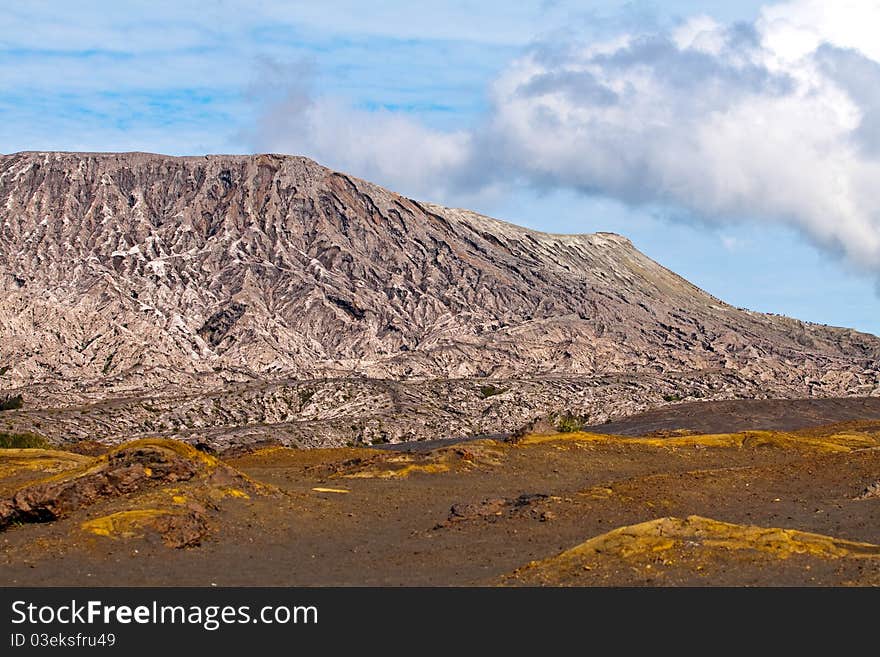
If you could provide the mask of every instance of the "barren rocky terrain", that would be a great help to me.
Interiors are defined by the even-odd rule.
[[[299,157],[271,155],[179,158],[147,154],[19,153],[0,157],[0,406],[0,430],[37,432],[57,444],[87,438],[116,444],[141,436],[173,437],[218,448],[270,440],[293,446],[342,446],[507,433],[548,415],[594,425],[681,400],[879,396],[880,338],[731,307],[694,286],[636,250],[626,238],[614,234],[549,235],[468,212],[418,202]]]
[[[664,414],[670,428],[642,436],[571,432],[528,433],[510,440],[475,440],[424,451],[396,451],[360,448],[296,449],[273,447],[215,457],[171,439],[145,439],[110,448],[90,443],[72,444],[68,450],[0,449],[0,581],[7,585],[644,585],[880,585],[880,420],[854,420],[795,429],[783,406],[758,411],[779,429],[735,431],[729,420],[749,417],[753,402],[702,402],[676,419],[671,409]],[[819,402],[812,407],[814,420],[844,414],[846,405]],[[713,432],[700,434],[686,428],[699,417]],[[855,402],[850,409],[856,417],[865,409]]]
[[[730,585],[753,584],[880,585],[880,338],[731,307],[659,265],[618,234],[549,235],[465,211],[415,201],[301,158],[273,155],[176,158],[149,154],[21,153],[0,157],[0,581],[7,585]]]

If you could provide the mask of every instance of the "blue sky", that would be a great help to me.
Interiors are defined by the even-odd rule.
[[[668,2],[520,2],[370,3],[352,2],[85,2],[30,2],[5,7],[0,14],[0,153],[22,150],[149,151],[179,154],[270,151],[300,153],[419,198],[474,209],[534,228],[556,232],[614,231],[627,235],[645,253],[731,304],[879,333],[880,214],[878,149],[880,57],[868,26],[877,24],[874,3],[842,1],[833,11],[816,0],[796,0],[784,4],[683,0]]]

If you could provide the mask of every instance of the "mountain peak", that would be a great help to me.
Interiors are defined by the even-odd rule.
[[[798,396],[866,392],[875,388],[880,341],[872,336],[736,309],[710,296],[639,252],[627,238],[611,233],[554,236],[467,211],[416,201],[301,157],[267,154],[175,157],[141,153],[38,153],[9,154],[0,160],[0,366],[6,371],[0,385],[11,390],[40,384],[45,390],[114,391],[152,390],[159,381],[188,385],[208,381],[364,376],[392,379],[486,377],[635,377],[727,372],[771,393]]]

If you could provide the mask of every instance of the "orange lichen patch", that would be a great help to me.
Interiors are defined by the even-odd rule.
[[[536,434],[526,436],[516,444],[520,446],[530,446],[548,443],[619,444],[661,448],[683,448],[692,447],[715,448],[741,448],[772,447],[784,449],[800,449],[830,453],[839,452],[849,452],[854,450],[880,446],[880,437],[871,433],[846,432],[842,433],[831,433],[825,436],[801,435],[796,432],[748,431],[739,433],[679,435],[668,437],[631,437],[581,432],[558,434]]]
[[[161,509],[141,509],[124,511],[93,519],[82,523],[81,530],[100,536],[115,538],[128,538],[143,536],[145,529],[153,524],[157,518],[173,515],[173,511]]]
[[[633,525],[624,526],[595,537],[556,556],[527,564],[513,573],[513,579],[547,583],[564,581],[574,572],[592,570],[610,562],[651,569],[653,563],[662,567],[685,563],[700,569],[714,561],[724,561],[732,552],[749,551],[755,554],[751,559],[785,560],[797,555],[819,559],[880,559],[880,545],[839,539],[829,536],[795,530],[734,524],[693,515],[686,518],[665,517]]]

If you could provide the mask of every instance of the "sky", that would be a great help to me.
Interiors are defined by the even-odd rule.
[[[468,208],[540,230],[569,233],[611,231],[627,235],[644,253],[733,305],[880,334],[880,39],[880,0],[672,1],[393,2],[240,0],[60,2],[29,0],[0,8],[0,150],[147,151],[174,154],[278,152],[303,155],[419,199]]]

